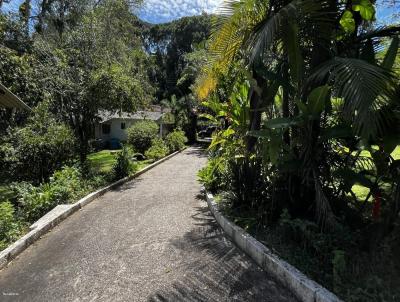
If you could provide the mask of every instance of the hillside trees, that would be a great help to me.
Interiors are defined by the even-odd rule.
[[[96,120],[100,110],[123,111],[132,111],[152,101],[153,90],[148,81],[147,70],[148,56],[143,52],[140,38],[139,21],[132,11],[132,7],[138,5],[141,1],[96,1],[82,0],[76,1],[44,0],[39,2],[35,10],[28,10],[29,0],[23,3],[18,16],[9,16],[1,15],[2,37],[2,52],[5,57],[5,62],[9,61],[20,64],[24,62],[29,84],[25,85],[35,87],[37,93],[34,98],[25,94],[26,90],[10,86],[20,82],[21,74],[15,74],[14,81],[7,69],[0,70],[0,78],[19,95],[29,99],[28,104],[35,105],[46,96],[51,100],[50,110],[73,129],[78,139],[81,162],[85,160],[88,149],[88,141],[93,135],[93,124]],[[27,34],[25,28],[27,18],[31,20],[34,31]],[[10,48],[16,51],[14,55]],[[29,41],[22,40],[21,36]]]
[[[49,42],[45,36],[43,40],[38,40],[36,45],[37,55],[41,57],[43,64],[42,74],[50,73],[47,77],[55,80],[46,83],[47,87],[55,97],[55,107],[61,109],[60,113],[76,132],[80,142],[80,151],[81,159],[84,160],[88,150],[88,141],[92,134],[92,125],[98,115],[99,109],[133,111],[151,100],[151,91],[144,68],[147,59],[140,48],[140,42],[135,25],[136,17],[130,13],[128,4],[124,1],[105,1],[91,11],[83,16],[80,25],[64,34],[62,38]]]
[[[48,180],[51,175],[69,161],[72,162],[75,151],[75,140],[73,133],[69,127],[58,120],[49,112],[49,104],[45,101],[35,108],[24,127],[15,128],[9,131],[7,135],[1,138],[0,153],[2,159],[0,163],[1,170],[0,177],[0,181],[11,180],[15,181],[19,180],[30,181],[37,184]]]
[[[211,26],[211,16],[204,14],[200,16],[187,17],[165,24],[154,25],[148,26],[143,35],[146,49],[152,56],[154,66],[149,69],[150,80],[157,86],[156,97],[159,102],[172,99],[170,97],[175,97],[180,109],[179,111],[180,115],[175,118],[180,121],[178,126],[183,127],[190,142],[194,142],[196,137],[197,105],[197,99],[192,92],[192,87],[199,72],[205,60],[204,42],[209,38]]]
[[[161,24],[149,26],[143,34],[147,51],[154,55],[156,66],[158,72],[151,72],[151,78],[158,86],[158,90],[156,95],[159,100],[169,97],[174,94],[181,97],[191,92],[190,87],[194,82],[189,82],[184,85],[177,85],[180,78],[182,78],[182,74],[187,65],[187,55],[196,50],[196,45],[205,41],[209,37],[211,26],[211,16],[207,15],[200,15],[202,16],[187,17],[165,24]]]

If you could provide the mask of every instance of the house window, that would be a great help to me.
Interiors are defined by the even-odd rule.
[[[126,129],[126,125],[123,121],[121,124],[121,128],[122,130]]]
[[[111,130],[111,125],[109,124],[102,124],[102,133],[105,134],[110,134]]]

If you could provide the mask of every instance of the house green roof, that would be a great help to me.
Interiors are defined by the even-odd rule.
[[[32,109],[28,106],[1,83],[0,84],[0,107],[9,108],[14,108],[21,109],[29,111]]]

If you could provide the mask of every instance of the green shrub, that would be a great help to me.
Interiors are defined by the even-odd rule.
[[[133,124],[127,131],[128,135],[128,143],[132,145],[134,149],[138,152],[143,153],[151,147],[153,139],[157,137],[159,129],[157,124],[153,121],[144,120]]]
[[[6,201],[0,203],[0,250],[6,248],[9,243],[19,237],[21,230],[21,225],[17,220],[15,216],[15,211],[13,206],[10,202]]]
[[[124,146],[121,152],[119,152],[117,156],[117,160],[113,167],[113,174],[114,180],[118,180],[128,176],[134,169],[135,171],[135,166],[130,160],[130,153],[131,153],[128,148]]]
[[[184,131],[180,130],[175,130],[167,135],[165,139],[165,142],[169,149],[169,150],[171,153],[182,149],[184,147],[188,140],[185,135]]]
[[[223,188],[224,186],[224,176],[226,169],[226,162],[221,158],[215,157],[217,158],[212,158],[208,161],[207,165],[198,172],[198,176],[199,180],[205,187],[208,190],[215,192]]]
[[[49,211],[57,205],[57,201],[53,193],[49,184],[45,184],[39,187],[36,187],[30,184],[22,183],[17,186],[18,196],[19,196],[18,200],[22,208],[24,220],[25,219],[30,222],[33,222],[38,219]]]
[[[64,167],[63,169],[54,173],[49,182],[36,187],[27,183],[20,183],[14,186],[18,196],[18,200],[22,208],[23,216],[27,221],[32,222],[40,218],[59,204],[68,203],[78,198],[87,192],[88,188],[86,184],[82,179],[79,169],[74,167]]]
[[[86,192],[88,188],[87,188],[85,183],[82,179],[82,175],[80,169],[76,167],[63,167],[63,169],[55,172],[51,178],[49,183],[51,188],[52,193],[57,200],[61,203],[67,203],[79,197]]]
[[[160,159],[164,157],[168,154],[169,150],[167,146],[162,139],[157,138],[152,141],[152,146],[145,152],[145,156],[150,159],[154,159],[155,160]]]
[[[7,237],[8,232],[13,228],[14,219],[15,221],[14,214],[14,209],[11,203],[7,201],[0,203],[0,240],[2,240]]]

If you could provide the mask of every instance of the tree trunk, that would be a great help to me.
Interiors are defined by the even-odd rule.
[[[252,88],[249,93],[250,103],[250,120],[249,131],[253,131],[260,130],[261,124],[261,120],[262,112],[261,108],[262,106],[264,93],[266,90],[266,81],[262,77],[258,76],[256,72],[253,71],[254,77],[258,86],[262,88],[262,93],[258,92],[256,88]],[[252,152],[257,141],[257,138],[253,136],[247,136],[247,144],[246,148],[248,153]]]
[[[36,29],[38,33],[43,33],[44,25],[44,19],[47,12],[49,11],[51,3],[51,0],[42,0],[41,6],[40,7],[40,11],[37,17],[38,18],[38,22],[36,26]]]
[[[282,87],[283,91],[282,104],[282,114],[284,118],[289,118],[290,116],[290,104],[289,93],[288,88],[284,87]],[[289,130],[286,130],[283,135],[283,139],[286,145],[290,146],[290,134]],[[283,75],[286,80],[287,78],[288,84],[290,80],[289,77],[288,66],[287,64],[283,64]]]

